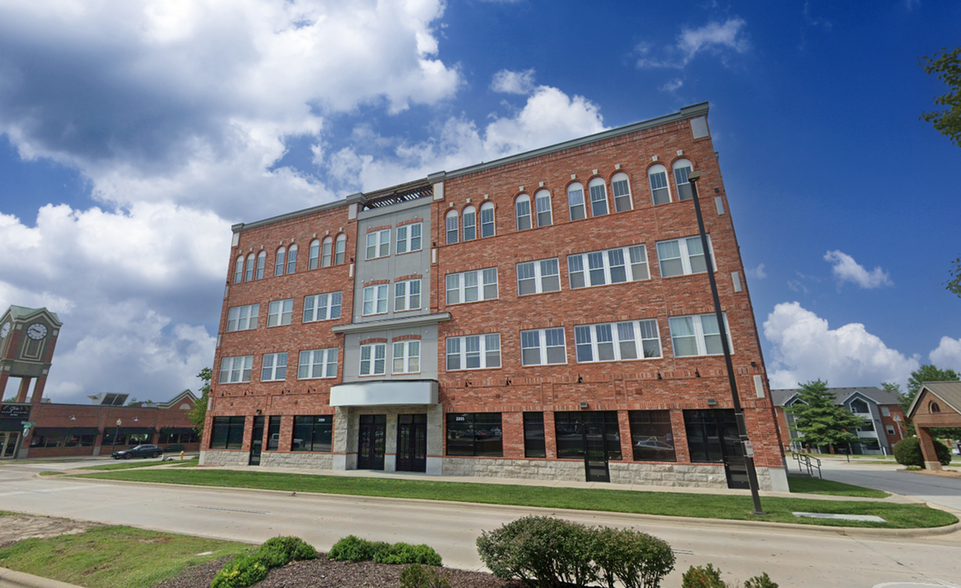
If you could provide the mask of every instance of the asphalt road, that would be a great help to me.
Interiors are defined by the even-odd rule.
[[[859,464],[855,459],[850,463],[840,460],[822,460],[822,472],[825,479],[857,485],[912,497],[961,512],[961,476],[953,477],[925,473],[905,471],[901,465]],[[796,470],[795,464],[791,461],[792,471]]]
[[[490,530],[526,514],[553,514],[591,525],[630,526],[667,540],[678,553],[677,570],[663,583],[667,587],[680,585],[680,571],[710,562],[725,572],[725,580],[744,580],[765,570],[782,588],[864,588],[894,583],[903,586],[955,586],[961,576],[961,531],[950,535],[913,538],[852,535],[837,532],[724,523],[707,523],[631,515],[477,505],[393,499],[326,496],[260,491],[173,487],[36,477],[39,470],[58,468],[63,464],[32,465],[7,462],[0,466],[0,509],[134,526],[204,536],[254,542],[261,542],[280,533],[299,536],[324,551],[341,537],[352,534],[375,540],[427,543],[437,549],[447,565],[471,569],[481,567],[473,544],[482,530]]]

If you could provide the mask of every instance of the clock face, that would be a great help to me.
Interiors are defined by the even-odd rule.
[[[47,329],[45,325],[38,323],[29,326],[27,330],[27,334],[30,338],[35,340],[39,340],[45,337],[47,333]]]
[[[0,328],[0,339],[2,339],[6,337],[9,333],[11,328],[11,326],[9,322],[3,324]]]

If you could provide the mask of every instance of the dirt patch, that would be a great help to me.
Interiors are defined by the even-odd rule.
[[[94,523],[61,518],[45,517],[22,515],[0,516],[0,549],[24,539],[33,538],[42,538],[81,533],[91,528],[102,525]]]

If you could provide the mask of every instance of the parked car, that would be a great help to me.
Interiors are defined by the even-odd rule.
[[[129,449],[118,451],[111,454],[114,459],[130,459],[135,457],[148,458],[156,458],[162,456],[163,452],[163,449],[156,445],[150,444],[141,444]]]

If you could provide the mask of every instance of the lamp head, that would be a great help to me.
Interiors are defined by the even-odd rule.
[[[694,183],[692,182],[696,182],[700,179],[701,173],[702,172],[697,171],[693,171],[688,174],[688,181]]]

